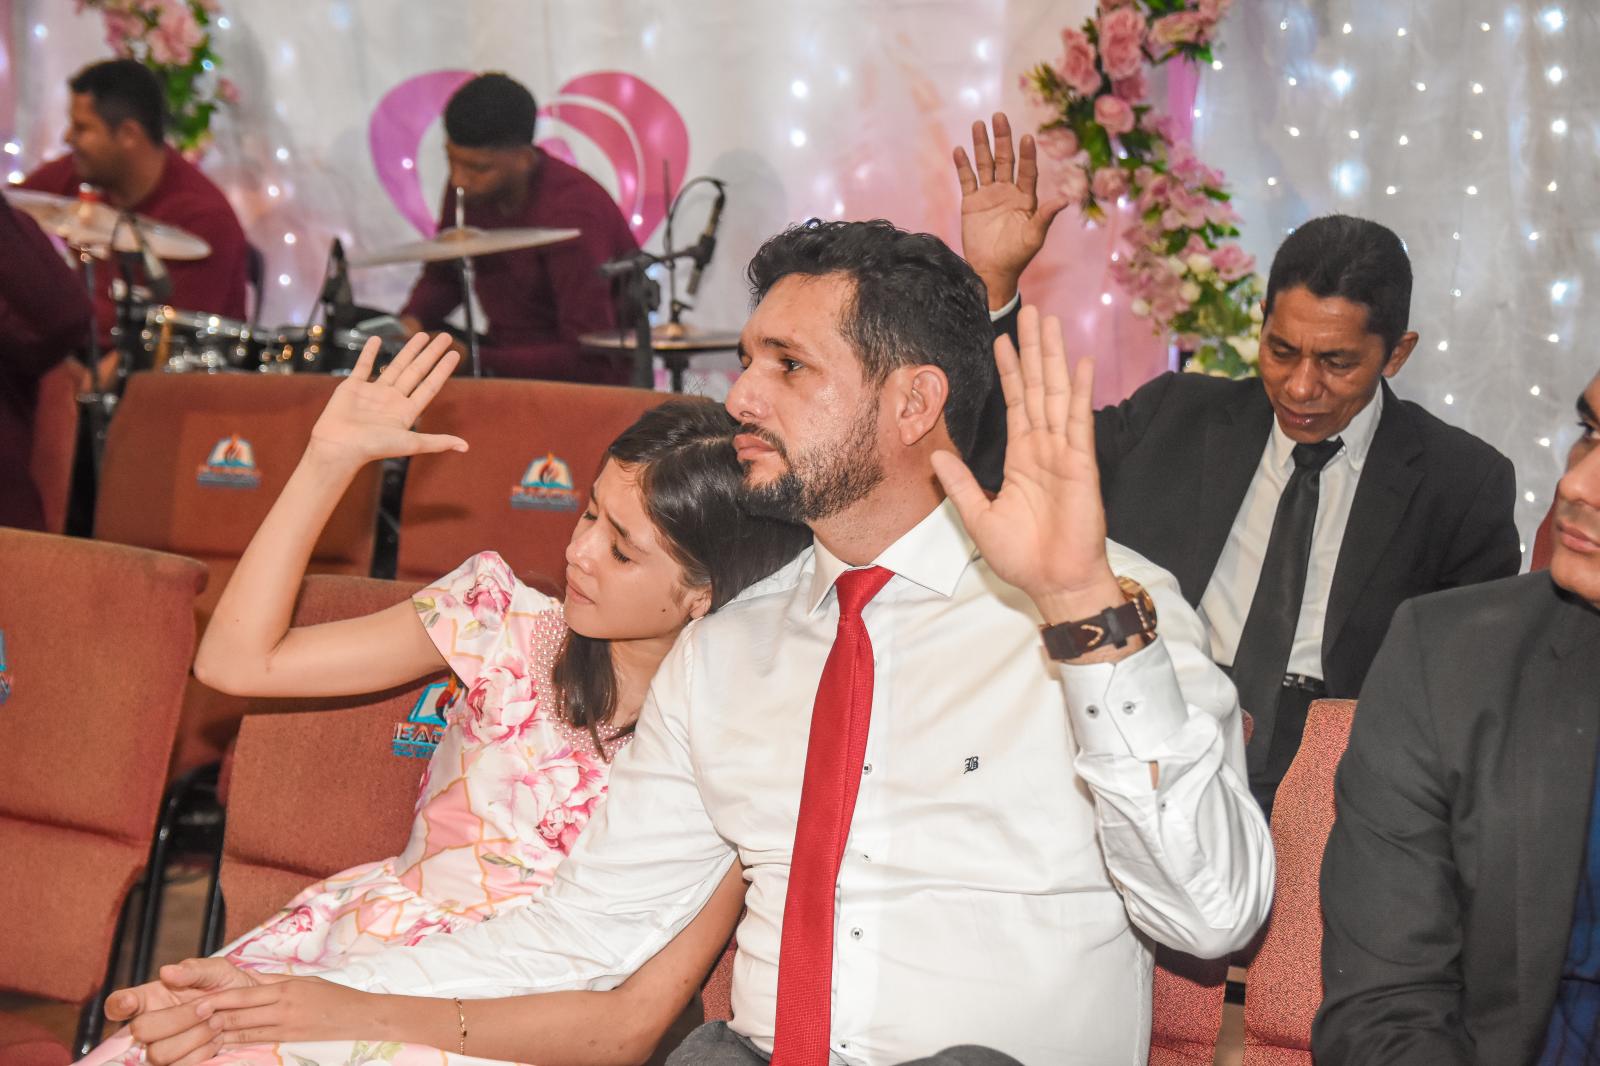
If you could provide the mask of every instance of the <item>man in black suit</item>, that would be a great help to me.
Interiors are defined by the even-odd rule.
[[[1600,730],[1600,382],[1598,375],[1577,402],[1581,431],[1557,490],[1551,570],[1418,599],[1400,607],[1363,690],[1336,786],[1337,815],[1321,868],[1324,1002],[1312,1032],[1318,1066],[1380,1066],[1405,1063],[1563,1066],[1600,1061],[1600,846],[1595,767]]]
[[[1416,595],[1516,574],[1520,561],[1512,464],[1487,444],[1394,395],[1386,381],[1403,367],[1419,337],[1407,329],[1412,270],[1398,236],[1374,222],[1333,215],[1300,226],[1276,254],[1266,290],[1258,379],[1233,381],[1188,374],[1162,374],[1122,403],[1096,412],[1096,439],[1109,536],[1171,571],[1208,626],[1214,658],[1230,670],[1255,727],[1247,753],[1252,790],[1270,814],[1272,796],[1300,743],[1307,707],[1315,697],[1355,697],[1399,603]],[[997,331],[1012,328],[1019,275],[1041,245],[1059,203],[1038,203],[1036,149],[1027,136],[1014,156],[1004,115],[996,115],[994,151],[981,122],[973,125],[974,163],[958,148],[964,252],[986,284]],[[980,477],[998,475],[1003,460],[1004,410],[996,397],[971,460]]]

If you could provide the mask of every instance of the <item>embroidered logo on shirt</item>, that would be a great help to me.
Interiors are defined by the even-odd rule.
[[[545,457],[535,458],[528,466],[519,485],[512,487],[510,502],[512,508],[563,511],[577,510],[577,494],[568,463],[548,452]]]
[[[203,464],[198,467],[197,481],[201,486],[243,489],[256,489],[260,483],[260,476],[255,463],[252,445],[235,433],[217,442]]]
[[[965,759],[963,774],[973,772],[979,769],[979,756],[970,756]]]
[[[423,690],[405,722],[395,724],[391,750],[395,756],[429,758],[440,741],[447,723],[445,715],[460,696],[461,688],[456,677],[452,674],[447,680],[433,683]]]
[[[0,705],[4,705],[9,698],[12,687],[12,677],[7,668],[4,631],[0,629]]]

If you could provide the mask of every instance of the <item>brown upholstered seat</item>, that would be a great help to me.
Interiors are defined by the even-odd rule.
[[[470,553],[493,546],[528,583],[550,591],[564,587],[564,553],[581,504],[586,497],[608,444],[644,411],[668,398],[647,390],[537,381],[460,379],[450,381],[420,419],[419,431],[456,434],[469,442],[469,452],[429,456],[410,464],[402,501],[396,575],[401,581],[429,581],[456,568]]]
[[[1322,999],[1320,960],[1322,933],[1319,881],[1321,859],[1335,818],[1334,774],[1347,745],[1356,704],[1347,700],[1318,700],[1310,708],[1301,746],[1277,793],[1272,816],[1272,833],[1277,859],[1274,906],[1260,947],[1247,969],[1244,1066],[1311,1066],[1311,1025]]]
[[[308,884],[355,865],[399,854],[407,840],[424,759],[393,754],[394,727],[405,722],[419,695],[437,677],[375,695],[325,700],[251,701],[249,714],[241,727],[228,774],[228,817],[220,880],[226,907],[226,939],[230,941],[272,915]],[[295,625],[310,625],[376,612],[408,598],[415,586],[343,575],[307,577],[294,616]]]
[[[64,360],[39,380],[30,466],[31,475],[39,494],[46,532],[60,533],[64,530],[78,431],[79,410],[76,398],[81,386],[87,384],[87,372],[75,360]]]
[[[0,988],[92,1007],[102,991],[126,896],[146,863],[195,643],[194,602],[207,576],[201,564],[178,556],[60,536],[0,529],[0,635],[3,639],[3,717],[8,767],[0,777],[0,848],[7,874],[0,878]],[[25,1027],[7,1022],[5,1039],[35,1044]],[[29,1061],[45,1061],[35,1047]],[[0,1060],[12,1053],[0,1046]]]

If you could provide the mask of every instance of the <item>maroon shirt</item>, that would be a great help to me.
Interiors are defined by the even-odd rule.
[[[247,241],[230,203],[214,183],[169,145],[162,175],[152,192],[129,209],[161,222],[178,226],[207,241],[212,255],[200,260],[165,262],[173,285],[168,303],[181,310],[205,312],[242,320],[246,317]],[[81,180],[69,155],[41,165],[21,185],[26,188],[75,197]],[[119,274],[114,263],[96,262],[97,294],[95,318],[103,344],[109,347],[109,332],[116,320],[116,306],[110,294],[111,280]],[[133,269],[135,284],[144,284],[142,265]]]
[[[44,529],[41,501],[30,472],[39,379],[85,338],[91,309],[82,285],[34,221],[11,208],[0,193],[0,304],[0,525]]]
[[[578,228],[582,235],[567,242],[474,258],[475,290],[490,327],[482,352],[485,369],[496,376],[619,383],[629,380],[626,361],[614,368],[607,358],[580,354],[579,334],[616,328],[610,283],[598,274],[600,264],[639,249],[616,204],[599,184],[583,172],[541,151],[522,208],[513,215],[503,215],[494,207],[468,205],[465,214],[466,225],[484,229],[528,227]],[[414,317],[429,331],[443,327],[445,317],[461,304],[462,290],[457,262],[429,263],[415,285],[402,314]],[[440,228],[455,225],[455,193],[447,189],[441,210]]]

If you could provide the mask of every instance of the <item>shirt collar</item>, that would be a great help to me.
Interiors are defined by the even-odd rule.
[[[1381,385],[1370,401],[1353,417],[1348,425],[1337,436],[1342,439],[1344,447],[1334,460],[1347,459],[1355,473],[1360,473],[1368,456],[1380,417],[1383,403],[1383,389]],[[1269,446],[1275,468],[1282,470],[1292,470],[1292,453],[1296,442],[1287,436],[1274,414]]]
[[[900,577],[946,598],[953,595],[960,578],[977,553],[953,503],[947,499],[882,552],[870,565],[881,566]],[[841,574],[852,567],[829,551],[819,540],[814,543],[814,563],[807,605],[808,614],[816,612]]]

